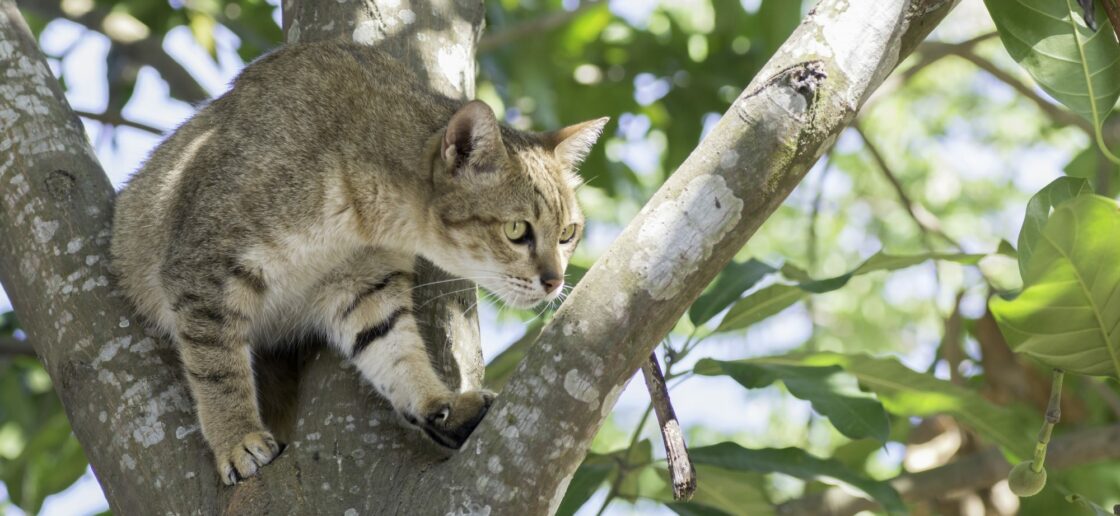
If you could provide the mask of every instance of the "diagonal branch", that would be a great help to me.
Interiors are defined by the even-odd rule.
[[[872,143],[858,122],[852,126],[864,142],[865,146],[875,162],[877,166],[894,190],[900,202],[923,234],[932,234],[941,238],[958,249],[962,249],[960,244],[944,232],[938,219],[921,205],[912,201],[908,194],[891,167],[887,163],[877,146]]]
[[[957,493],[989,487],[1006,478],[1011,467],[998,448],[990,448],[939,467],[916,473],[905,473],[889,481],[906,501],[920,501],[952,496]],[[1048,448],[1047,469],[1058,470],[1095,462],[1120,459],[1120,424],[1065,434],[1052,440]],[[776,510],[780,514],[850,515],[878,508],[877,503],[836,488],[830,488],[825,492],[781,504]]]
[[[953,55],[966,60],[1010,87],[1034,104],[1056,124],[1064,126],[1075,126],[1092,135],[1093,130],[1089,121],[1062,107],[1042,97],[1035,89],[976,53],[973,49],[957,47],[942,49],[940,43],[929,43],[932,48],[943,50],[949,55]]]
[[[556,508],[565,481],[572,475],[621,390],[694,299],[778,206],[854,117],[874,89],[957,3],[934,0],[859,2],[823,0],[807,17],[706,137],[587,274],[548,325],[466,447],[492,457],[482,462],[469,452],[450,458],[448,483],[466,486],[451,493],[452,506],[484,500],[493,512],[545,513]],[[518,450],[550,450],[541,458]]]
[[[156,127],[127,119],[121,115],[108,112],[98,113],[79,110],[74,110],[74,113],[81,117],[90,119],[99,122],[113,126],[123,126],[130,127],[148,132],[157,135],[162,135],[165,131]]]

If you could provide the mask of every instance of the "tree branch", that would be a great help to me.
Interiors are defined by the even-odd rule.
[[[473,481],[452,493],[453,506],[482,499],[495,512],[545,513],[557,507],[565,484],[581,461],[591,440],[627,382],[695,298],[785,198],[852,119],[874,89],[955,5],[955,1],[913,1],[847,2],[827,0],[820,2],[706,137],[587,274],[544,330],[466,447],[492,457],[485,461],[468,452],[450,458],[451,482],[468,477]],[[549,450],[543,458],[517,450]],[[856,34],[860,37],[839,37],[835,34]]]
[[[1078,127],[1089,134],[1093,134],[1092,126],[1089,121],[1067,109],[1051,102],[1043,97],[1033,88],[1024,83],[1006,71],[1000,68],[990,61],[981,57],[971,50],[961,50],[953,54],[968,61],[1010,87],[1034,104],[1057,125]]]
[[[156,127],[126,119],[121,115],[107,112],[97,113],[79,110],[74,110],[74,113],[81,117],[86,118],[112,126],[123,126],[130,127],[148,132],[157,135],[162,135],[165,131]]]
[[[646,364],[642,366],[643,375],[655,411],[663,441],[675,500],[689,500],[695,492],[697,482],[696,473],[691,461],[679,422],[674,411],[662,371],[657,360],[656,354],[651,353]]]
[[[940,467],[917,473],[905,473],[890,481],[905,501],[919,501],[951,497],[957,493],[988,487],[1006,478],[1011,467],[998,448],[990,448]],[[1100,461],[1120,459],[1120,424],[1065,434],[1052,440],[1049,446],[1046,467],[1052,471]],[[784,503],[778,506],[777,513],[782,514],[850,515],[861,511],[878,509],[877,503],[837,488],[831,488],[822,493]]]
[[[191,103],[199,103],[209,99],[210,95],[185,68],[163,50],[161,36],[150,35],[139,40],[124,39],[114,32],[105,28],[105,20],[109,11],[96,7],[78,16],[72,16],[60,7],[60,2],[49,0],[20,0],[20,7],[48,19],[62,18],[78,23],[92,30],[103,34],[113,40],[122,53],[140,64],[152,66],[168,84],[172,97]]]
[[[535,36],[552,30],[566,24],[585,12],[602,3],[602,0],[584,0],[579,7],[570,11],[560,11],[529,20],[520,22],[497,32],[485,35],[478,43],[478,53],[487,53],[522,39]]]
[[[939,221],[936,216],[927,210],[922,205],[912,201],[894,172],[878,149],[867,136],[860,125],[856,123],[852,127],[860,136],[877,166],[894,190],[900,202],[908,214],[923,233],[936,235],[959,250],[961,246],[957,241],[944,232]]]

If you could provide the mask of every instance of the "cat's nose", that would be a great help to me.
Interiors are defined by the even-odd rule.
[[[541,284],[545,290],[546,293],[551,293],[562,286],[563,280],[558,274],[545,272],[541,274],[540,279]]]

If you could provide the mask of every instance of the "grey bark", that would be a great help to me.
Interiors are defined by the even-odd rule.
[[[298,418],[290,446],[262,475],[229,489],[220,486],[197,428],[172,349],[131,323],[124,306],[109,286],[105,261],[113,192],[11,1],[0,0],[0,71],[7,79],[0,89],[0,277],[49,372],[114,511],[120,514],[185,513],[353,514],[380,513],[540,514],[554,509],[595,434],[626,383],[691,302],[782,201],[852,119],[873,90],[955,5],[953,0],[822,1],[735,102],[714,129],[589,272],[513,374],[493,408],[461,452],[448,456],[400,426],[349,369],[327,352],[314,358],[298,390]],[[349,2],[321,1],[287,8],[290,39],[338,36],[381,44],[407,62],[419,65],[435,88],[466,97],[473,87],[475,46],[482,15],[481,3],[441,1],[414,8],[409,1]]]

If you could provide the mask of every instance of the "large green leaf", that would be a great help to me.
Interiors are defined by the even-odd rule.
[[[1052,208],[1078,196],[1093,193],[1087,181],[1083,179],[1070,177],[1062,177],[1053,181],[1034,195],[1028,203],[1026,213],[1019,237],[1018,244],[1019,249],[1018,254],[1020,269],[1025,275],[1026,265],[1033,253],[1041,234],[1043,228],[1049,219]]]
[[[617,462],[612,458],[608,456],[589,453],[572,477],[561,503],[556,512],[557,516],[568,516],[576,513],[604,482],[613,471],[617,469]]]
[[[891,514],[905,514],[907,510],[898,493],[889,483],[869,479],[849,469],[837,461],[814,456],[799,448],[769,449],[748,449],[731,442],[725,442],[720,444],[692,449],[690,455],[696,464],[704,464],[732,470],[782,473],[806,480],[830,478],[864,492],[879,502]]]
[[[865,261],[855,269],[842,275],[825,279],[813,280],[802,270],[790,264],[784,265],[781,270],[788,277],[802,280],[796,285],[775,284],[759,290],[736,302],[721,322],[716,332],[724,332],[742,329],[777,314],[805,297],[807,293],[823,293],[841,288],[852,278],[859,275],[877,271],[891,271],[908,267],[930,260],[941,260],[967,264],[976,264],[985,254],[941,253],[932,252],[909,255],[893,255],[880,251]]]
[[[632,482],[620,487],[619,495],[628,499],[642,498],[660,501],[679,514],[715,515],[720,514],[751,516],[764,516],[774,513],[772,502],[768,499],[762,487],[766,481],[759,472],[727,469],[705,464],[695,464],[697,483],[696,489],[690,501],[686,503],[674,501],[669,475],[663,464],[650,464],[644,468],[629,472],[630,477],[643,477],[647,482]]]
[[[776,284],[760,290],[740,300],[734,305],[723,319],[716,331],[722,332],[745,328],[778,313],[792,305],[807,295],[805,291],[795,286]]]
[[[1120,98],[1120,48],[1113,39],[1113,32],[1106,17],[1101,17],[1099,30],[1095,33],[1087,27],[1079,14],[1074,0],[984,0],[1002,39],[1010,56],[1029,72],[1042,89],[1060,102],[1099,127]]]
[[[817,353],[754,358],[740,361],[749,364],[828,367],[838,366],[857,378],[863,387],[875,393],[888,412],[908,416],[925,416],[942,413],[952,414],[965,424],[1000,446],[1017,458],[1026,457],[1033,451],[1034,441],[1029,428],[1033,426],[1022,414],[1010,408],[993,404],[971,390],[912,370],[892,358],[878,358],[857,354]]]
[[[1094,192],[1110,197],[1115,197],[1120,194],[1120,165],[1110,163],[1101,154],[1097,147],[1090,145],[1071,159],[1064,167],[1064,171],[1067,176],[1085,179],[1090,183]],[[1103,178],[1105,185],[1099,183]]]
[[[1010,345],[1018,352],[1031,356],[1048,365],[1076,373],[1120,377],[1120,211],[1115,201],[1094,195],[1083,195],[1058,206],[1042,230],[1036,247],[1024,270],[1025,289],[1015,300],[991,299],[990,307]]]
[[[890,427],[888,416],[881,403],[871,394],[860,390],[856,379],[837,366],[808,366],[722,361],[703,359],[695,365],[694,373],[711,376],[726,374],[747,388],[761,388],[780,380],[785,384],[791,394],[800,399],[809,401],[817,412],[828,418],[841,433],[853,439],[872,438],[884,443],[889,435]]]
[[[798,286],[804,290],[814,293],[822,293],[838,289],[846,285],[852,277],[876,271],[892,271],[917,265],[928,260],[940,260],[968,264],[975,264],[986,255],[980,254],[952,253],[942,253],[932,252],[909,255],[895,255],[880,251],[865,261],[855,269],[847,273],[831,278],[816,280],[802,281]]]
[[[705,323],[734,302],[746,291],[768,274],[775,272],[775,268],[763,262],[752,259],[745,262],[733,262],[726,267],[715,280],[711,288],[697,299],[689,309],[689,317],[692,323],[698,326]]]

